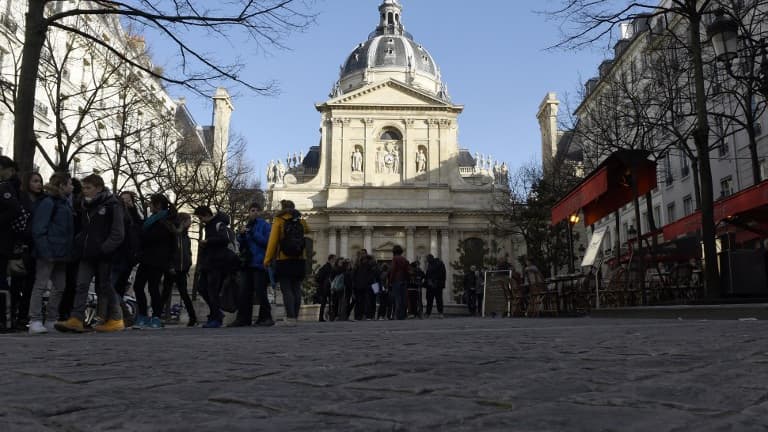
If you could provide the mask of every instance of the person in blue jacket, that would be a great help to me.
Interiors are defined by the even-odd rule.
[[[65,288],[66,265],[73,252],[74,238],[74,217],[69,198],[73,188],[70,176],[64,172],[52,175],[49,182],[44,188],[47,195],[39,201],[33,216],[31,229],[36,267],[35,280],[31,294],[29,311],[30,319],[29,334],[43,334],[51,330],[58,316],[59,305]],[[47,288],[49,279],[52,283],[47,307],[46,326],[43,321],[43,296]]]
[[[238,305],[237,319],[230,326],[240,327],[245,326],[250,326],[252,322],[254,292],[260,305],[258,317],[255,325],[264,326],[275,325],[271,313],[271,308],[267,294],[267,289],[269,282],[269,275],[263,264],[265,254],[271,230],[271,224],[262,218],[263,207],[258,203],[254,202],[249,207],[248,224],[239,230],[238,239],[240,246],[242,265],[242,282]]]

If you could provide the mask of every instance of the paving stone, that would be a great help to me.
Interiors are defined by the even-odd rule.
[[[452,430],[461,431],[763,431],[768,429],[768,347],[765,343],[766,322],[593,319],[457,319],[323,323],[300,323],[296,326],[207,330],[170,327],[161,331],[127,331],[120,334],[49,335],[34,337],[18,334],[0,336],[0,431],[256,431],[366,431]]]

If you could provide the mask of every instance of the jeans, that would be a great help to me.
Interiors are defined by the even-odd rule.
[[[201,270],[199,283],[201,284],[201,292],[205,292],[203,296],[209,307],[209,312],[208,319],[211,320],[222,321],[224,315],[222,312],[220,302],[220,292],[224,277],[222,271],[215,269],[208,269],[206,270]]]
[[[66,320],[70,315],[74,305],[74,301],[77,284],[77,279],[79,264],[79,262],[71,262],[66,265],[66,277],[65,288],[59,306],[59,311],[58,311],[60,320]]]
[[[426,314],[427,316],[431,315],[433,303],[434,299],[436,302],[438,314],[443,314],[443,296],[442,289],[437,287],[428,287],[426,291],[427,299]]]
[[[237,322],[250,325],[252,322],[254,294],[260,305],[257,321],[259,323],[272,320],[271,307],[267,294],[267,289],[269,282],[269,277],[267,271],[259,268],[248,268],[242,271],[242,279],[241,290],[238,303]]]
[[[392,285],[392,289],[391,294],[394,298],[394,312],[396,319],[401,320],[405,319],[407,314],[407,282],[403,281],[404,282],[394,282]]]
[[[152,313],[153,317],[161,317],[164,309],[164,303],[160,291],[160,282],[164,273],[164,269],[160,267],[149,266],[145,264],[140,264],[136,276],[133,286],[137,301],[139,311],[139,315],[148,316],[147,299],[146,297],[145,286],[148,285],[151,299]]]
[[[171,297],[173,285],[175,284],[185,308],[186,308],[190,321],[197,322],[196,312],[187,288],[188,282],[188,271],[180,271],[172,274],[168,273],[165,274],[163,282],[163,291],[161,297],[161,301],[163,305],[167,304]]]
[[[23,276],[12,277],[10,282],[11,300],[11,317],[17,324],[25,324],[29,317],[31,294],[34,286],[36,269],[35,264],[36,260],[27,254],[24,254],[23,261],[27,274]]]
[[[106,320],[122,320],[122,310],[120,304],[120,300],[117,294],[114,290],[110,279],[111,269],[111,261],[89,260],[84,260],[79,263],[76,289],[73,308],[70,316],[84,321],[85,310],[91,281],[95,276],[96,282],[96,293],[100,303],[103,302],[106,306],[106,313],[101,317]]]
[[[286,317],[292,319],[297,319],[301,304],[302,299],[301,294],[301,287],[302,279],[297,278],[292,275],[281,275],[283,276],[278,276],[278,278],[283,296],[283,300],[285,309]]]
[[[47,308],[45,316],[45,320],[51,322],[57,320],[60,302],[65,290],[66,272],[66,264],[62,262],[55,262],[43,259],[37,259],[36,266],[35,281],[31,295],[29,311],[30,321],[43,321],[43,313],[42,308],[44,295],[47,289],[49,279],[52,284],[48,299]]]

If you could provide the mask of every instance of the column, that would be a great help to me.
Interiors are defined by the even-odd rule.
[[[406,249],[405,253],[406,257],[411,263],[415,258],[415,251],[416,247],[415,242],[415,228],[406,228]]]
[[[363,229],[364,245],[363,247],[367,250],[370,255],[373,255],[372,245],[373,227],[364,227]]]
[[[350,258],[349,255],[349,228],[342,228],[340,231],[340,246],[339,255],[346,258]]]
[[[328,254],[338,254],[337,251],[337,229],[335,228],[329,228],[328,231]]]
[[[443,262],[446,268],[446,285],[443,291],[443,302],[446,304],[454,302],[452,294],[454,285],[453,280],[453,270],[450,264],[450,253],[451,249],[450,240],[449,229],[445,229],[441,230],[441,251],[440,258]]]
[[[430,253],[434,256],[439,256],[438,249],[438,231],[435,229],[431,229],[430,232]]]

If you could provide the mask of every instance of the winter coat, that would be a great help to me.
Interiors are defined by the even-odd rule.
[[[57,188],[47,187],[51,194],[43,199],[39,200],[32,218],[31,228],[34,256],[41,259],[56,260],[65,260],[72,255],[74,243],[74,214],[69,200],[58,193]]]
[[[353,271],[354,287],[356,291],[362,291],[366,289],[370,289],[371,285],[377,280],[377,272],[369,260],[363,260]]]
[[[83,209],[81,217],[81,231],[77,234],[76,243],[76,252],[80,252],[80,258],[90,260],[111,258],[124,241],[124,233],[123,207],[112,193],[105,189],[89,202],[83,202]]]
[[[426,275],[427,286],[440,289],[445,289],[446,271],[444,263],[440,260],[436,258],[428,261]]]
[[[192,263],[191,241],[187,231],[177,229],[175,232],[175,246],[173,249],[173,259],[172,268],[177,272],[188,272],[191,267]]]
[[[124,215],[123,219],[124,223],[125,238],[116,255],[119,255],[119,260],[128,263],[131,267],[137,262],[141,249],[141,237],[143,221],[135,207],[128,207],[123,204]]]
[[[205,224],[204,230],[206,243],[202,246],[198,264],[202,270],[222,269],[220,270],[229,272],[230,268],[237,259],[233,251],[228,248],[229,244],[229,240],[226,228],[229,226],[230,220],[229,216],[223,213],[217,213],[210,221]]]
[[[42,193],[34,195],[28,192],[20,191],[19,196],[19,203],[27,212],[30,216],[27,226],[26,232],[17,234],[15,241],[16,245],[22,244],[31,248],[33,244],[32,223],[32,218],[37,207],[42,199],[45,198],[45,194]]]
[[[266,252],[265,257],[263,261],[265,265],[269,265],[272,261],[301,260],[305,260],[306,248],[301,256],[290,256],[285,254],[281,251],[279,246],[283,236],[283,229],[285,222],[295,217],[301,218],[300,212],[292,209],[281,212],[274,219],[272,225]],[[309,227],[305,220],[301,219],[301,222],[304,227],[305,236],[309,231]]]
[[[241,250],[246,247],[250,256],[250,260],[246,265],[251,268],[264,269],[264,259],[271,232],[271,224],[261,218],[257,218],[252,221],[249,221],[246,227],[245,233],[239,234],[238,239]]]
[[[8,256],[12,255],[15,241],[17,236],[11,229],[11,223],[18,215],[21,210],[21,205],[19,199],[19,187],[18,178],[14,178],[4,181],[0,181],[0,256]]]
[[[315,276],[315,280],[317,284],[317,292],[322,295],[327,295],[330,291],[330,284],[334,275],[335,271],[333,267],[330,263],[326,262],[317,272]]]
[[[466,290],[476,290],[477,277],[476,276],[475,272],[471,271],[466,271],[463,278],[464,288]]]
[[[146,266],[155,268],[168,269],[172,268],[173,253],[176,243],[176,231],[174,226],[166,212],[157,218],[149,218],[145,220],[142,226],[140,237],[140,248],[139,263]]]

